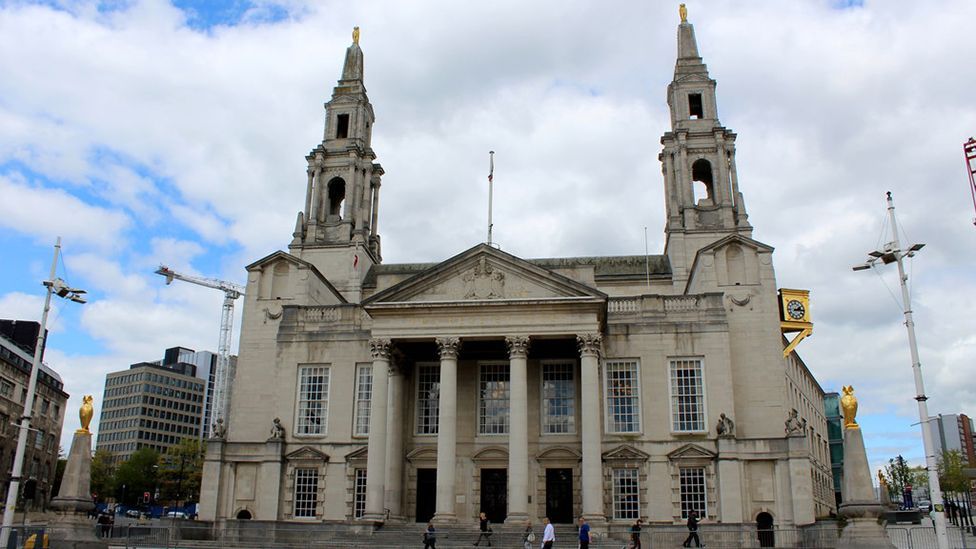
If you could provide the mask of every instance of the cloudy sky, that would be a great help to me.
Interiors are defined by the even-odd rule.
[[[83,394],[101,395],[105,373],[159,357],[169,345],[216,350],[221,293],[186,284],[165,285],[152,271],[161,262],[188,273],[244,282],[244,265],[288,244],[305,192],[305,154],[321,141],[324,111],[355,25],[361,26],[367,86],[377,117],[372,143],[385,169],[380,224],[386,263],[442,260],[485,239],[487,150],[496,150],[495,239],[505,250],[525,258],[643,253],[646,226],[651,253],[663,252],[663,196],[658,139],[669,126],[665,89],[673,74],[677,5],[669,2],[313,2],[145,2],[0,2],[0,318],[39,319],[54,239],[65,238],[60,276],[91,292],[90,304],[56,303],[47,360],[64,377],[74,410]],[[893,191],[904,236],[928,244],[910,266],[914,306],[931,413],[976,412],[976,260],[976,230],[961,145],[976,129],[976,76],[969,53],[976,3],[969,1],[691,1],[688,7],[702,54],[718,84],[719,119],[737,134],[739,181],[757,238],[773,246],[779,286],[811,289],[816,332],[799,350],[826,390],[855,385],[873,464],[900,452],[918,462],[922,456],[909,355],[894,269],[854,273],[850,268],[883,242],[884,191]],[[62,443],[68,444],[78,418],[69,414]]]

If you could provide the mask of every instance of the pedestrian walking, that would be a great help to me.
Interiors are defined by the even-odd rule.
[[[554,527],[549,520],[547,516],[543,519],[545,526],[542,542],[542,549],[552,549],[554,543],[556,538],[555,537]]]
[[[578,537],[579,541],[579,549],[588,549],[591,540],[590,527],[584,517],[580,517],[579,522],[579,533]]]
[[[642,521],[638,518],[634,524],[631,528],[631,547],[634,549],[642,549],[642,546],[640,536]]]
[[[423,535],[424,549],[435,549],[436,541],[436,531],[432,523],[428,523],[427,527]]]
[[[531,521],[528,521],[523,536],[522,540],[523,544],[523,549],[532,549],[532,543],[536,540],[536,536],[532,530],[532,526]]]
[[[479,527],[479,536],[477,541],[473,545],[478,547],[482,540],[486,540],[489,547],[492,546],[491,539],[492,531],[490,523],[485,512],[481,512],[479,518],[480,522]]]
[[[688,514],[687,527],[689,531],[689,534],[682,547],[691,547],[691,542],[693,539],[695,543],[695,547],[704,547],[699,538],[698,531],[700,521],[697,512],[694,510],[690,510]]]

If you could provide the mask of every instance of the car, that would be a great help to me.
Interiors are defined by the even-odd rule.
[[[926,500],[920,500],[918,503],[918,508],[920,511],[928,513],[932,510],[932,505],[930,501]]]
[[[132,518],[139,518],[141,515],[140,511],[136,509],[130,509],[125,512],[125,516]]]
[[[181,511],[171,511],[165,514],[166,518],[185,519],[187,518],[187,514]]]

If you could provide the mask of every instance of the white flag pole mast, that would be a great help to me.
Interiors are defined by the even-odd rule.
[[[487,243],[490,247],[492,244],[492,229],[493,225],[492,220],[492,202],[493,180],[493,159],[494,151],[490,151],[490,170],[488,178],[489,184],[488,222],[488,228]]]

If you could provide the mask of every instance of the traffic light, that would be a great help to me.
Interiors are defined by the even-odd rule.
[[[143,495],[143,503],[144,503],[148,504],[150,501],[150,492],[146,491]]]

